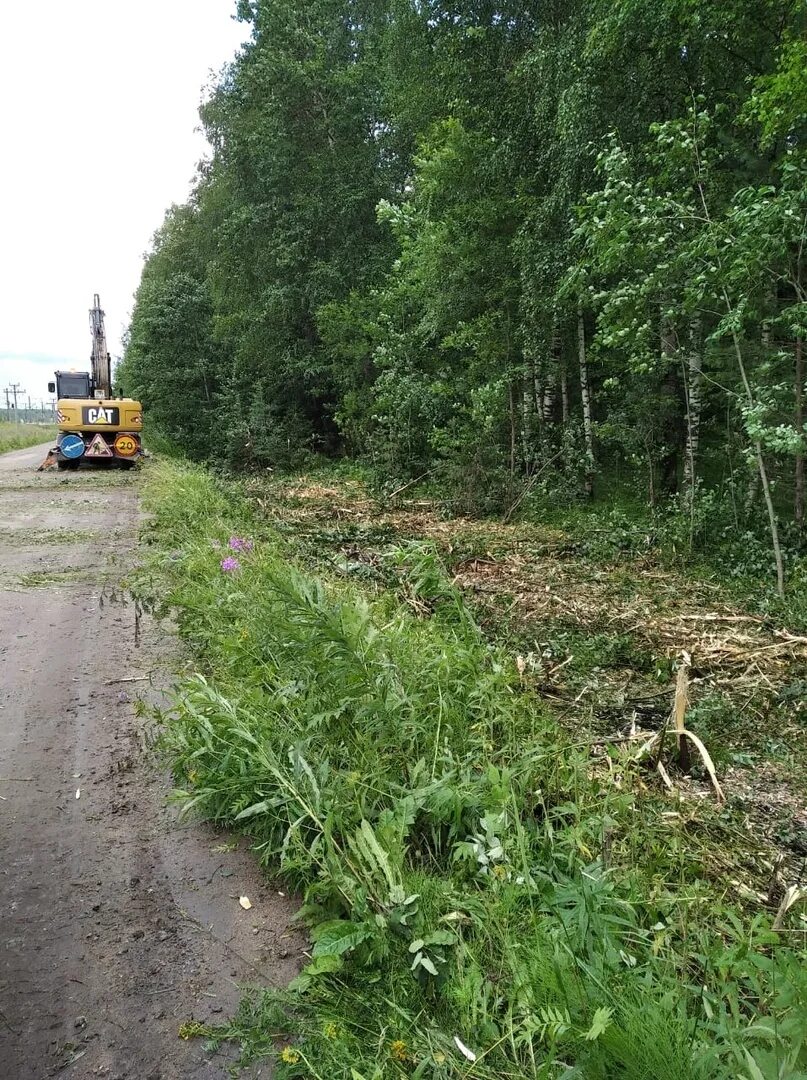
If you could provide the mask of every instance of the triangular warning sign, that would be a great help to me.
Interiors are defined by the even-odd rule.
[[[107,443],[99,432],[93,439],[85,453],[85,457],[110,457],[114,456],[111,448]]]

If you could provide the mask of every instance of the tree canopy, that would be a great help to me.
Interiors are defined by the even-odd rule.
[[[152,421],[193,455],[239,467],[289,465],[314,453],[359,455],[392,482],[428,475],[443,484],[466,510],[489,511],[507,508],[526,487],[570,500],[585,500],[615,478],[656,505],[671,499],[691,530],[719,504],[734,525],[755,521],[768,530],[781,585],[788,537],[798,543],[804,527],[804,383],[807,88],[804,5],[794,0],[525,0],[490,3],[485,0],[240,0],[237,15],[251,26],[251,39],[220,77],[201,113],[211,150],[187,205],[169,210],[143,271],[122,372],[127,389],[141,397]]]

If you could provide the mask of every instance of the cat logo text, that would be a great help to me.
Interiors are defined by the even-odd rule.
[[[86,406],[82,408],[82,415],[83,423],[89,425],[104,425],[113,426],[119,424],[119,411],[118,407],[98,405],[99,406]]]

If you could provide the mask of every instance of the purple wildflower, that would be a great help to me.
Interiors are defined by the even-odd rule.
[[[231,556],[229,556],[222,560],[220,564],[222,571],[227,572],[231,572],[240,569],[240,565],[239,560]]]
[[[232,536],[229,541],[229,549],[237,551],[249,553],[253,547],[252,541],[248,539]]]

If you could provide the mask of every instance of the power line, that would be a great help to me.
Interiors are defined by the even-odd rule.
[[[14,408],[16,421],[19,422],[19,414],[17,404],[17,397],[27,393],[27,391],[21,387],[21,383],[11,383],[9,386],[5,388],[7,408],[7,412],[9,408],[9,393],[13,396],[14,402],[13,408]]]

